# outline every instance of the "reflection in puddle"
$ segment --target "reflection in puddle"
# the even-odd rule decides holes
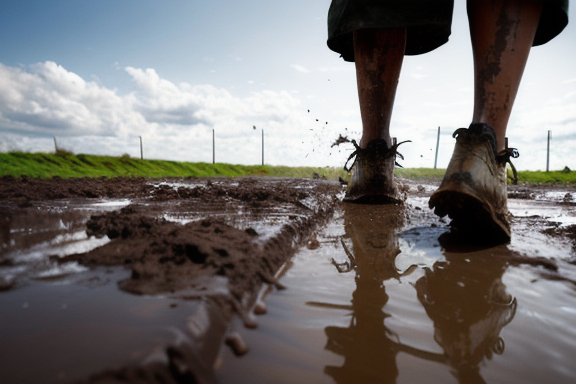
[[[536,256],[558,259],[558,277],[575,274],[576,267],[563,261],[571,257],[569,247],[550,248],[550,239],[543,235],[533,240],[531,248],[512,244],[466,253],[448,252],[441,248],[437,238],[447,229],[430,226],[414,227],[402,208],[391,206],[368,206],[345,204],[342,215],[329,225],[318,237],[321,246],[315,250],[303,249],[293,258],[291,267],[280,281],[289,288],[267,296],[268,314],[257,319],[261,327],[255,331],[244,330],[243,336],[252,350],[240,360],[223,350],[224,363],[218,373],[219,382],[238,382],[239,376],[246,382],[264,382],[287,383],[301,379],[308,382],[329,383],[374,382],[409,383],[433,382],[452,383],[509,383],[572,382],[576,374],[572,361],[575,353],[576,328],[573,318],[576,308],[576,291],[574,285],[562,279],[545,279],[544,268],[522,263]],[[521,229],[518,243],[529,237],[530,231]]]
[[[352,239],[355,262],[355,278],[356,288],[352,295],[350,324],[346,327],[327,326],[325,330],[328,339],[326,348],[345,357],[344,365],[338,367],[326,366],[324,371],[339,383],[360,382],[395,382],[398,377],[397,354],[405,353],[416,358],[447,365],[460,382],[482,382],[478,367],[485,358],[490,359],[494,353],[501,354],[504,350],[504,344],[499,335],[502,328],[512,320],[516,309],[516,301],[508,294],[501,280],[505,267],[503,259],[491,260],[489,255],[481,254],[464,258],[458,254],[445,254],[446,259],[424,268],[424,274],[413,284],[416,296],[434,325],[434,338],[444,353],[418,348],[404,342],[400,334],[388,327],[386,319],[392,315],[386,310],[389,297],[386,291],[387,281],[393,279],[399,280],[415,270],[408,267],[403,275],[397,270],[396,258],[401,252],[398,239],[398,232],[403,224],[403,208],[395,206],[381,207],[376,210],[372,207],[345,206],[344,215],[346,237]]]

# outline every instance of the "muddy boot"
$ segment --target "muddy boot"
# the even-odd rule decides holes
[[[369,142],[367,148],[360,148],[354,140],[351,141],[357,149],[350,156],[344,167],[347,172],[352,171],[351,180],[344,201],[360,203],[377,204],[397,204],[402,203],[406,198],[399,193],[394,181],[394,168],[397,156],[403,159],[402,155],[397,152],[397,147],[404,142],[397,144],[394,137],[394,145],[388,148],[386,141],[382,139],[373,140]],[[354,163],[348,168],[347,166],[348,162],[355,156]]]
[[[439,189],[432,195],[429,201],[429,206],[438,216],[443,217],[447,215],[452,219],[451,225],[452,229],[473,241],[497,244],[508,242],[511,236],[510,229],[509,214],[507,204],[506,163],[510,161],[510,157],[518,157],[517,151],[509,148],[498,155],[496,151],[496,139],[494,130],[488,124],[476,123],[467,128],[461,128],[455,131],[453,135],[457,140],[453,154]]]

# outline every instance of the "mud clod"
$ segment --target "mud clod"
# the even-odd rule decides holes
[[[347,136],[343,136],[340,134],[339,133],[339,137],[332,143],[331,148],[335,146],[339,146],[340,144],[347,143],[351,142],[351,141]]]
[[[236,356],[241,356],[247,353],[249,349],[246,343],[238,332],[233,332],[226,337],[225,342],[231,349]]]

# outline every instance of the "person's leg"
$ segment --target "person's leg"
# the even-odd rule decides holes
[[[506,129],[527,59],[531,48],[538,25],[543,4],[542,0],[501,0],[497,1],[477,0],[468,0],[467,6],[474,60],[475,85],[473,123],[485,123],[492,127],[496,134],[498,153],[505,148]]]
[[[391,143],[389,128],[394,101],[404,55],[406,42],[406,28],[388,28],[386,29],[366,29],[354,31],[354,51],[358,91],[363,129],[363,134],[360,144],[360,148],[366,148],[369,142],[375,139],[384,139],[390,148]]]
[[[452,218],[451,226],[460,237],[491,244],[510,241],[510,218],[507,206],[506,164],[513,152],[503,152],[506,146],[505,139],[507,125],[523,72],[539,21],[542,7],[542,1],[520,0],[468,0],[468,10],[474,58],[475,92],[473,121],[469,128],[462,128],[455,131],[456,145],[440,187],[430,198],[429,205],[441,217],[447,215]]]
[[[397,144],[391,143],[389,126],[406,44],[406,28],[386,28],[384,29],[362,29],[353,31],[353,39],[358,91],[363,131],[359,147],[353,140],[356,149],[349,159],[354,158],[351,181],[345,199],[346,201],[376,203],[397,203],[402,201],[394,182],[394,170]]]

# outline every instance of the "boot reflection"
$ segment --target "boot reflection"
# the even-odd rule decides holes
[[[479,365],[485,358],[489,360],[496,354],[502,354],[504,350],[504,342],[500,335],[501,330],[514,318],[517,304],[516,299],[506,292],[506,288],[502,281],[502,276],[508,264],[505,260],[493,257],[489,254],[479,252],[466,254],[445,253],[446,261],[438,262],[419,279],[415,285],[419,300],[434,323],[434,339],[443,349],[447,358],[447,363],[453,368],[452,373],[458,378],[460,383],[485,383],[479,372]]]
[[[385,327],[384,320],[388,315],[382,310],[388,300],[384,284],[386,280],[400,277],[393,261],[400,252],[398,244],[397,231],[402,227],[404,219],[404,207],[395,205],[361,205],[344,203],[344,213],[346,237],[352,241],[352,249],[347,249],[351,261],[349,270],[354,267],[356,288],[351,301],[352,316],[350,325],[346,328],[331,326],[324,328],[328,339],[326,349],[345,357],[345,361],[342,367],[326,366],[324,371],[338,383],[367,382],[395,382],[398,372],[395,360],[398,349],[394,333]],[[341,271],[341,266],[337,265]]]
[[[404,207],[392,205],[381,206],[344,204],[345,238],[353,245],[349,247],[342,243],[349,255],[350,261],[347,268],[335,263],[340,272],[354,269],[356,286],[350,305],[352,315],[349,327],[328,326],[324,329],[328,339],[325,348],[344,357],[344,363],[340,367],[326,366],[324,372],[338,383],[365,382],[395,383],[399,373],[395,358],[401,351],[423,360],[436,362],[451,367],[451,371],[461,383],[484,383],[479,371],[479,364],[485,359],[504,352],[504,341],[499,337],[501,329],[513,319],[517,302],[507,293],[501,278],[508,264],[502,259],[497,260],[481,253],[465,254],[445,253],[446,261],[435,263],[415,284],[417,298],[434,324],[434,338],[444,351],[441,355],[402,344],[399,337],[385,325],[385,319],[389,316],[385,307],[389,298],[385,289],[385,282],[390,279],[399,279],[413,271],[414,266],[401,275],[395,267],[395,259],[400,252],[398,234],[404,223]]]

